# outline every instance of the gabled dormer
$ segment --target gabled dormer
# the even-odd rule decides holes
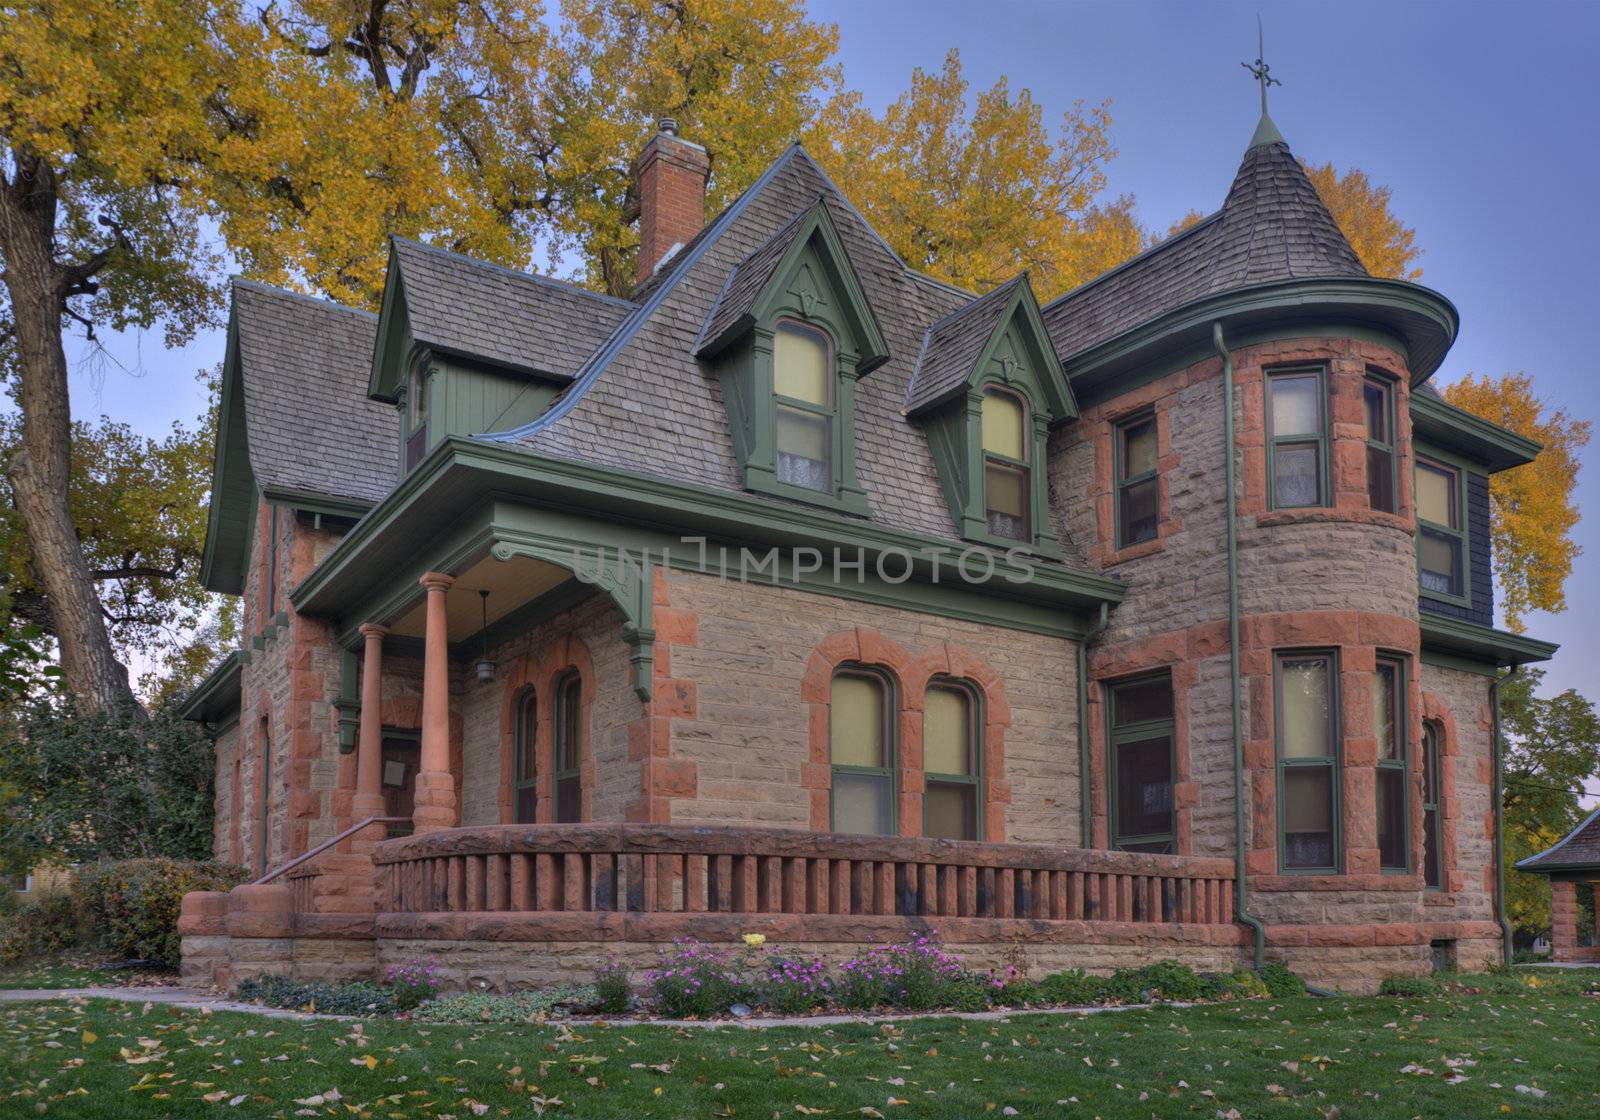
[[[907,390],[906,415],[920,420],[928,438],[950,513],[963,539],[1004,548],[1024,547],[1045,556],[1059,557],[1062,551],[1050,518],[1045,463],[1048,431],[1054,425],[1077,417],[1077,407],[1060,362],[1050,344],[1028,279],[1025,273],[934,323],[928,330]]]
[[[585,359],[635,307],[629,302],[402,239],[393,238],[367,395],[397,407],[400,418],[400,472],[403,477],[446,436],[512,429],[536,419],[581,368]]]
[[[865,515],[868,502],[857,480],[855,464],[855,390],[857,380],[888,359],[887,347],[824,202],[820,197],[733,269],[704,325],[694,350],[720,378],[736,453],[747,489]]]

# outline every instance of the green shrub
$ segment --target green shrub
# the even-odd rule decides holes
[[[1191,968],[1174,961],[1167,960],[1143,967],[1119,969],[1105,983],[1104,996],[1117,1003],[1141,1003],[1157,1000],[1188,1002],[1204,998],[1208,989],[1207,983]]]
[[[1305,995],[1307,990],[1304,980],[1295,974],[1281,960],[1267,963],[1257,974],[1272,998],[1288,998]]]
[[[1393,975],[1385,978],[1380,985],[1379,994],[1389,996],[1404,998],[1414,998],[1427,996],[1437,991],[1438,983],[1430,976]]]
[[[82,868],[75,875],[72,893],[85,942],[117,957],[150,960],[174,968],[180,963],[180,941],[177,925],[183,895],[191,891],[230,889],[249,878],[246,870],[219,863],[159,858],[107,862]]]
[[[11,964],[47,958],[78,945],[78,927],[73,900],[66,891],[45,892],[24,904],[0,923],[0,964]]]
[[[520,1023],[537,1022],[543,1017],[568,1011],[579,1011],[597,1007],[598,997],[593,987],[559,987],[547,990],[518,992],[504,995],[484,992],[469,992],[440,996],[418,1007],[412,1014],[413,1020],[434,1023]]]
[[[1104,996],[1106,985],[1104,978],[1087,974],[1080,967],[1054,973],[1046,977],[1040,984],[1042,995],[1049,1003],[1070,1006],[1084,1006],[1093,1004]]]
[[[678,941],[671,951],[662,950],[658,967],[646,973],[646,985],[660,1013],[675,1018],[706,1018],[725,1013],[745,996],[745,986],[730,955],[692,941]]]
[[[597,1012],[607,1014],[622,1014],[629,1010],[631,993],[627,970],[616,957],[612,957],[598,967],[595,972],[593,1009]]]
[[[1022,979],[1012,979],[993,991],[992,1002],[997,1005],[1007,1007],[1024,1007],[1051,1002],[1046,995],[1042,984]]]
[[[833,992],[833,985],[821,960],[809,955],[783,952],[771,954],[761,962],[761,1002],[782,1013],[801,1014],[828,1002]]]
[[[276,1007],[352,1016],[391,1014],[395,1009],[392,990],[367,981],[335,983],[299,981],[282,976],[266,975],[242,980],[234,990],[237,998]]]
[[[886,1005],[912,1010],[924,1010],[951,1006],[957,998],[970,999],[963,989],[975,981],[963,967],[958,956],[945,950],[936,933],[920,935],[908,944],[877,945],[861,956],[848,960],[841,966],[838,981],[841,1004],[855,1011]]]
[[[397,1011],[409,1011],[434,998],[437,993],[437,982],[435,960],[431,958],[426,962],[414,959],[388,968],[386,976],[391,1002]]]
[[[1221,1001],[1240,999],[1265,998],[1271,993],[1263,979],[1250,969],[1241,967],[1230,973],[1203,973],[1201,978],[1206,986],[1205,999]]]

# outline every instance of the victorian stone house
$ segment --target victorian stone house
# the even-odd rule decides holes
[[[1493,628],[1488,476],[1532,460],[1537,445],[1449,406],[1428,384],[1456,337],[1457,312],[1438,292],[1366,273],[1270,120],[1263,115],[1220,210],[1139,257],[1042,306],[1025,273],[978,295],[907,268],[802,147],[792,147],[723,213],[703,221],[708,155],[666,122],[636,160],[641,206],[638,284],[625,300],[396,239],[379,315],[240,281],[233,292],[205,573],[208,588],[242,597],[246,642],[188,702],[216,736],[218,857],[256,867],[262,883],[185,901],[185,968],[195,977],[364,974],[392,960],[433,954],[451,981],[505,987],[568,974],[612,949],[638,961],[675,936],[731,941],[746,931],[832,953],[933,928],[972,961],[1105,967],[1172,957],[1206,969],[1277,958],[1321,984],[1368,990],[1383,976],[1501,959],[1496,684],[1507,667],[1550,657],[1554,646]]]

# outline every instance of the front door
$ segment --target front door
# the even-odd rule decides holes
[[[410,819],[413,813],[416,775],[420,766],[420,744],[416,739],[403,737],[385,737],[382,742],[382,789],[385,803],[384,816]],[[387,833],[389,838],[410,834],[410,824],[388,824]]]

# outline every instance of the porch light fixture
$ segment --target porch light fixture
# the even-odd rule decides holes
[[[493,681],[496,667],[495,662],[488,657],[487,640],[487,601],[490,591],[482,588],[479,592],[481,598],[483,622],[482,637],[482,651],[480,659],[475,664],[476,675],[479,682],[486,684]]]

